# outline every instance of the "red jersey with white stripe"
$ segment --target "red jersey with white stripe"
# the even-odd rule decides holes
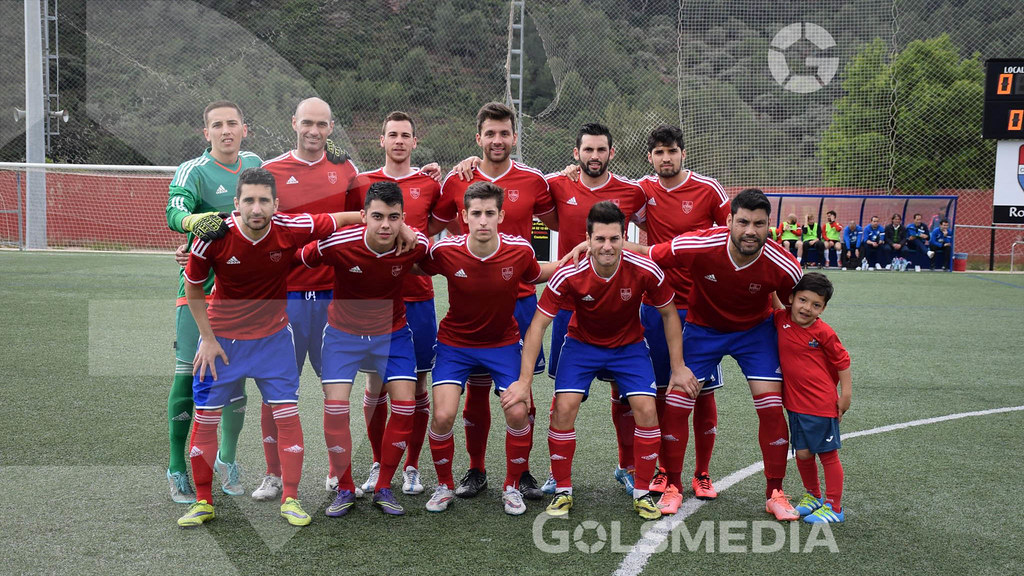
[[[735,264],[728,250],[729,229],[723,226],[679,235],[671,241],[650,246],[650,258],[664,268],[684,267],[694,281],[689,297],[687,321],[723,332],[735,332],[749,329],[768,318],[771,313],[771,292],[777,292],[780,299],[785,303],[802,274],[801,267],[791,254],[774,241],[768,239],[755,259],[741,268]]]
[[[778,337],[779,356],[783,375],[783,404],[787,411],[832,418],[838,417],[837,398],[838,371],[850,369],[851,362],[849,355],[833,329],[819,317],[806,329],[792,321],[789,309],[774,310],[774,322]]]
[[[602,201],[611,201],[622,210],[625,215],[627,223],[636,216],[637,221],[642,221],[646,210],[646,198],[638,183],[627,178],[608,173],[608,180],[599,187],[589,188],[581,181],[573,181],[559,173],[545,175],[558,215],[558,258],[562,257],[586,239],[586,223],[588,214],[593,205]]]
[[[365,203],[366,193],[370,185],[376,182],[394,182],[402,189],[404,202],[405,223],[414,229],[425,232],[428,228],[430,214],[437,202],[440,195],[440,184],[416,167],[409,175],[398,177],[388,175],[382,168],[376,170],[360,173],[355,196],[359,200],[360,209]],[[428,301],[434,298],[433,284],[429,277],[418,275],[405,275],[403,282],[403,299],[408,302]]]
[[[336,329],[355,335],[380,335],[392,333],[406,325],[406,312],[402,295],[403,279],[412,271],[412,266],[424,257],[430,246],[425,234],[417,233],[416,244],[413,249],[398,255],[395,248],[383,253],[377,253],[365,242],[366,225],[357,225],[337,231],[326,239],[306,245],[301,252],[302,263],[308,267],[324,265],[334,268],[333,298],[328,307],[328,323]]]
[[[268,224],[269,229],[261,239],[254,241],[245,236],[236,221],[238,211],[226,222],[230,231],[224,238],[208,243],[195,238],[184,274],[186,282],[202,285],[212,269],[215,274],[215,283],[208,311],[210,322],[216,335],[223,338],[250,340],[265,337],[275,333],[289,323],[286,311],[287,280],[295,250],[311,241],[329,236],[336,228],[334,218],[325,214],[291,214],[275,213]]]
[[[274,175],[279,202],[278,211],[288,213],[326,213],[347,211],[349,191],[354,190],[358,171],[351,160],[339,165],[329,162],[325,155],[315,162],[310,162],[300,159],[292,150],[264,162],[263,167]],[[333,284],[333,272],[327,267],[312,269],[299,266],[293,269],[288,278],[288,291],[313,291],[330,290]]]
[[[469,250],[467,235],[445,237],[432,246],[427,257],[420,262],[421,269],[429,274],[443,275],[448,280],[449,311],[439,324],[438,341],[451,346],[474,348],[486,348],[510,345],[520,341],[520,334],[514,315],[519,283],[525,282],[531,285],[539,278],[541,271],[531,244],[521,237],[499,233],[498,246],[494,253],[481,259]]]
[[[507,171],[496,178],[492,179],[476,168],[471,181],[463,181],[452,172],[447,175],[441,186],[441,195],[432,213],[433,217],[445,223],[456,221],[459,232],[466,232],[461,216],[464,205],[464,194],[469,185],[478,181],[492,182],[504,189],[505,195],[502,208],[505,212],[504,219],[498,227],[499,232],[528,239],[532,238],[533,216],[547,214],[555,209],[548,185],[541,171],[513,161]],[[523,282],[520,286],[519,298],[536,294],[535,286]]]
[[[550,279],[538,304],[538,310],[553,318],[561,308],[574,310],[568,326],[568,335],[579,341],[606,348],[615,348],[642,341],[644,334],[639,312],[642,299],[645,294],[660,308],[671,304],[674,294],[661,269],[651,260],[643,256],[624,250],[617,268],[610,278],[603,278],[594,270],[591,257],[575,265],[570,264],[562,267]]]
[[[729,199],[724,189],[717,180],[689,171],[685,181],[670,189],[665,188],[656,175],[649,175],[638,181],[646,196],[646,211],[641,222],[646,222],[648,245],[672,241],[675,236],[692,231],[726,225],[731,208]],[[684,268],[666,268],[665,273],[676,294],[675,304],[678,309],[686,309],[692,281]]]

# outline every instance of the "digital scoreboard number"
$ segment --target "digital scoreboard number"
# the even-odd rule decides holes
[[[991,59],[986,61],[986,76],[983,124],[983,138],[998,139],[1024,139],[1024,59]]]

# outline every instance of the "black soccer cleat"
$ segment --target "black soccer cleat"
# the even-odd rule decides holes
[[[536,480],[528,470],[525,470],[522,474],[519,480],[519,488],[524,498],[531,500],[541,500],[545,498],[545,494],[540,489]]]
[[[460,482],[459,486],[455,490],[455,495],[462,498],[471,498],[476,496],[483,490],[487,488],[487,476],[484,471],[474,468],[470,468]]]

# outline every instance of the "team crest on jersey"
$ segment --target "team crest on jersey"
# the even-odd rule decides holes
[[[510,202],[516,202],[519,198],[520,194],[518,189],[507,189],[507,196]]]
[[[753,294],[759,292],[761,288],[761,284],[753,283],[752,282],[749,286],[749,292]]]
[[[420,192],[421,194],[420,188],[410,188],[409,193],[412,199],[417,199],[420,197]]]
[[[620,288],[620,296],[623,301],[627,301],[631,299],[632,293],[631,288]]]
[[[328,171],[327,176],[328,180],[332,185],[337,183],[338,179],[337,172],[333,171]]]
[[[819,346],[819,342],[815,339],[813,339],[809,341],[808,346],[814,348],[818,348]]]
[[[391,271],[393,276],[396,277],[400,275],[402,271],[403,267],[402,265],[393,265]]]
[[[513,277],[514,271],[514,267],[508,266],[510,267],[502,267],[502,277],[505,281],[509,281]]]
[[[280,251],[273,251],[269,253],[269,257],[271,261],[276,263],[280,261],[282,257],[282,252]]]
[[[683,200],[681,205],[682,209],[685,214],[689,214],[692,211],[693,207],[693,202],[688,200],[684,201]]]

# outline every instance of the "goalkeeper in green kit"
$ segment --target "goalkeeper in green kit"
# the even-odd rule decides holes
[[[204,109],[204,136],[211,145],[201,156],[183,163],[179,166],[170,185],[166,213],[168,225],[172,230],[189,234],[187,243],[178,249],[179,264],[194,235],[208,241],[223,236],[228,229],[223,220],[234,208],[233,202],[239,173],[248,168],[259,168],[263,161],[255,154],[240,150],[241,141],[247,136],[247,130],[240,107],[230,101],[215,101]],[[168,400],[168,414],[170,453],[167,474],[172,499],[176,502],[191,503],[196,499],[186,468],[188,437],[192,424],[193,402],[193,361],[198,345],[198,329],[185,301],[182,268],[179,274],[176,316],[175,373]],[[232,404],[224,408],[221,426],[220,450],[214,466],[226,495],[241,495],[244,491],[235,457],[239,435],[243,425],[246,400],[243,392],[242,398],[232,398]],[[215,277],[211,274],[204,286],[204,292],[209,296]]]

